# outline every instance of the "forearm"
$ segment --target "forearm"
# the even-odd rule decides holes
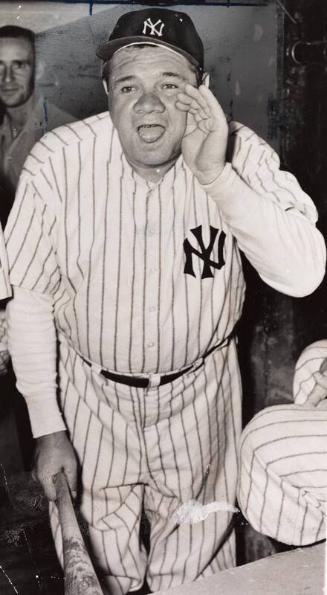
[[[17,381],[17,387],[26,400],[30,418],[33,436],[37,437],[65,430],[65,426],[57,403],[56,360],[57,349],[52,300],[49,296],[14,286],[14,297],[7,305],[8,331],[8,344]]]
[[[313,223],[298,211],[294,209],[285,210],[279,205],[254,190],[227,164],[223,172],[214,182],[204,187],[206,191],[217,204],[224,220],[228,225],[238,242],[239,247],[245,254],[264,281],[277,290],[295,296],[301,296],[306,295],[314,290],[322,280],[325,270],[325,245],[322,236]]]

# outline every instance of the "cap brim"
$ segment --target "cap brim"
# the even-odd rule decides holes
[[[108,61],[117,50],[129,45],[138,44],[160,45],[166,47],[171,50],[182,55],[198,68],[200,67],[199,63],[191,54],[172,44],[162,41],[156,37],[155,42],[153,37],[143,35],[141,36],[131,36],[108,41],[98,47],[95,54],[104,61]]]

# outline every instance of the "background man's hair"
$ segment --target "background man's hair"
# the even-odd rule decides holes
[[[34,49],[35,39],[35,35],[32,30],[17,26],[13,25],[8,25],[0,27],[0,38],[23,38],[29,41]]]

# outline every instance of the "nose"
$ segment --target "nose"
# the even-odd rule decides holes
[[[144,92],[138,100],[134,106],[135,112],[140,113],[161,112],[165,111],[165,107],[157,94],[153,93],[149,93]]]
[[[0,72],[0,76],[3,82],[11,82],[11,81],[13,78],[13,73],[12,69],[10,65],[6,65],[2,64],[1,67]]]

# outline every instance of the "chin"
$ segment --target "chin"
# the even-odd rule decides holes
[[[139,150],[136,155],[139,164],[142,160],[142,164],[146,166],[150,166],[159,167],[169,163],[177,159],[181,151],[175,152],[177,151],[167,150],[163,151],[161,150],[157,150],[153,147],[148,149],[150,150],[145,151]]]
[[[2,99],[0,96],[0,99],[6,108],[15,107],[22,105],[24,102],[25,101],[20,98],[15,97],[8,99]]]

